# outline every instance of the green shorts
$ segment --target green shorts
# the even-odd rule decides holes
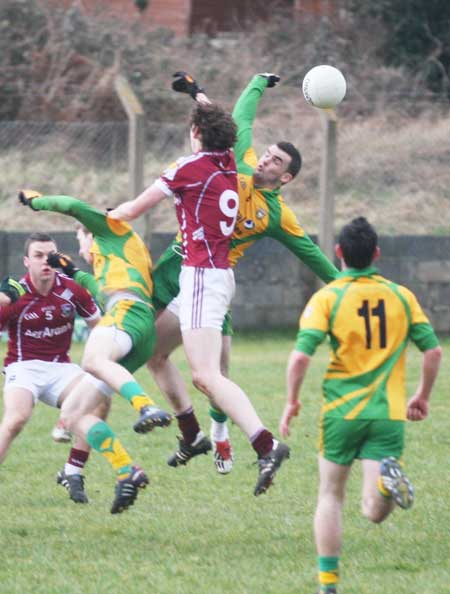
[[[157,262],[152,272],[153,286],[153,294],[152,299],[156,312],[163,309],[179,294],[179,275],[181,270],[182,258],[180,251],[180,247],[178,241],[173,241],[163,253]]]
[[[337,464],[346,465],[351,465],[354,459],[365,459],[380,460],[391,455],[399,460],[402,454],[404,446],[404,421],[386,419],[368,420],[359,419],[347,420],[337,417],[331,417],[326,415],[321,418],[320,427],[319,449],[322,456],[326,459]]]
[[[117,302],[101,319],[98,325],[104,327],[108,327],[113,326],[127,333],[132,339],[133,346],[130,352],[122,359],[118,361],[122,366],[132,373],[138,369],[147,362],[153,353],[156,341],[155,320],[155,316],[153,308],[149,305],[138,301],[124,299]]]
[[[231,311],[228,311],[225,316],[224,319],[222,327],[222,335],[225,336],[233,336],[234,332],[233,331],[232,320],[232,316]]]

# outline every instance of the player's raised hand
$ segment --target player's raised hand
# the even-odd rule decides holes
[[[59,268],[68,276],[72,278],[79,269],[75,265],[71,257],[65,254],[57,252],[51,252],[47,257],[47,263],[53,268]]]
[[[9,276],[5,276],[2,280],[0,286],[0,292],[3,293],[10,299],[11,303],[14,303],[26,292],[23,286],[17,281]]]
[[[18,198],[20,203],[24,205],[29,206],[31,209],[36,210],[33,206],[32,203],[33,199],[41,196],[43,195],[34,190],[26,189],[21,189],[18,194]]]
[[[198,85],[194,78],[184,71],[177,71],[173,76],[172,89],[177,92],[189,94],[195,101],[198,94],[204,94],[204,90]]]
[[[271,88],[275,86],[280,80],[280,76],[276,74],[272,73],[264,72],[266,73],[260,73],[257,75],[267,79],[268,82],[267,87]]]

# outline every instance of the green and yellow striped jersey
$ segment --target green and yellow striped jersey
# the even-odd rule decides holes
[[[348,419],[385,419],[404,420],[406,416],[406,393],[405,370],[406,347],[410,339],[423,351],[436,347],[439,341],[413,293],[409,290],[379,275],[375,268],[370,267],[363,270],[349,269],[339,274],[337,279],[314,294],[301,315],[296,350],[312,356],[318,346],[328,335],[330,346],[330,359],[323,383],[323,413]]]
[[[94,240],[92,248],[94,278],[88,273],[76,272],[76,280],[89,289],[101,306],[104,306],[106,297],[118,291],[125,291],[134,293],[143,301],[150,304],[153,290],[153,284],[151,276],[152,261],[148,250],[141,238],[128,223],[111,219],[101,212],[83,201],[67,196],[44,196],[33,199],[33,209],[40,210],[53,211],[74,217],[93,234]]]
[[[230,262],[233,267],[254,242],[264,237],[271,237],[284,245],[310,268],[323,282],[329,282],[334,279],[338,271],[318,247],[308,236],[299,223],[295,214],[286,204],[280,193],[280,188],[272,189],[254,187],[253,173],[258,161],[257,155],[253,146],[253,125],[259,102],[267,86],[267,78],[256,75],[241,94],[233,110],[233,117],[237,125],[237,140],[234,147],[238,173],[239,212],[231,243]]]

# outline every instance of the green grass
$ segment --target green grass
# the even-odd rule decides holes
[[[113,516],[108,512],[113,496],[114,479],[108,464],[94,453],[86,469],[89,506],[77,506],[68,499],[66,492],[55,484],[55,474],[65,461],[68,447],[53,443],[49,435],[57,411],[39,404],[30,423],[14,444],[0,471],[0,594],[9,594],[215,594],[308,594],[316,592],[316,565],[312,526],[317,486],[316,447],[321,378],[328,356],[324,347],[317,354],[304,386],[302,417],[294,423],[291,439],[292,456],[282,469],[274,487],[267,494],[256,499],[252,493],[257,473],[253,451],[235,426],[231,428],[236,459],[234,471],[227,477],[216,474],[210,455],[193,460],[186,468],[174,469],[166,466],[166,459],[175,447],[176,426],[140,437],[130,429],[136,415],[126,403],[116,396],[110,422],[138,463],[143,464],[151,478],[151,486],[140,495],[136,505],[123,515]],[[450,437],[448,426],[448,369],[444,363],[433,399],[431,416],[426,422],[408,425],[405,462],[416,488],[417,502],[410,512],[397,511],[381,526],[370,525],[359,515],[360,469],[356,463],[350,482],[344,521],[345,531],[341,570],[343,594],[450,594],[449,555],[448,457]],[[265,423],[275,431],[283,405],[285,365],[296,331],[267,335],[247,334],[235,337],[232,361],[232,376],[247,390]],[[420,368],[420,354],[410,349],[408,391],[413,392]],[[192,390],[192,394],[203,428],[208,428],[206,398]],[[145,369],[137,376],[155,394],[154,384]],[[175,355],[187,377],[182,351]],[[74,348],[74,358],[79,359],[80,348]],[[450,343],[445,342],[445,351],[450,352]]]

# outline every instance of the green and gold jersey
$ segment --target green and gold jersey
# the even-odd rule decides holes
[[[151,274],[152,261],[147,248],[140,237],[128,223],[111,219],[101,212],[83,201],[67,196],[44,196],[33,199],[33,209],[52,211],[71,216],[75,218],[93,234],[94,240],[92,248],[94,280],[88,273],[78,272],[76,280],[88,288],[102,307],[107,296],[119,291],[125,291],[134,293],[143,301],[150,304],[153,290]]]
[[[311,269],[323,282],[329,282],[335,278],[338,271],[318,247],[306,234],[293,212],[286,204],[280,194],[280,188],[272,189],[254,187],[253,173],[259,159],[253,147],[253,125],[259,102],[267,86],[267,78],[256,75],[241,94],[235,106],[232,114],[237,126],[237,140],[234,147],[238,173],[239,212],[231,242],[230,261],[233,267],[254,242],[264,237],[270,237],[282,243]]]
[[[323,414],[349,419],[385,419],[404,420],[406,416],[405,356],[407,344],[411,339],[421,351],[437,347],[438,340],[425,314],[411,291],[386,279],[378,274],[375,268],[367,268],[363,270],[349,269],[342,272],[336,280],[314,294],[304,310],[300,320],[300,327],[295,350],[311,355],[328,334],[330,344],[330,359],[323,383]]]

